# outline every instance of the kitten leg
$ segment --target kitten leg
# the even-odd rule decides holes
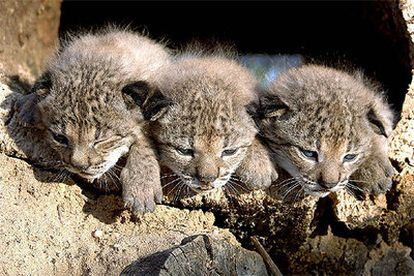
[[[254,189],[264,189],[269,187],[273,181],[274,181],[279,177],[276,171],[273,163],[265,146],[256,137],[249,149],[246,156],[236,171],[236,176],[244,183],[250,187]]]
[[[131,208],[133,212],[143,213],[146,212],[151,212],[155,210],[155,203],[162,203],[162,189],[160,179],[160,168],[154,151],[150,142],[144,137],[133,144],[130,150],[127,162],[121,173],[121,179],[123,191],[122,193],[124,202],[126,207]]]
[[[371,194],[378,195],[376,194],[384,193],[391,188],[392,184],[392,177],[394,173],[394,169],[389,159],[387,154],[388,150],[387,142],[385,138],[377,137],[373,142],[373,154],[366,160],[361,164],[359,168],[351,177],[352,180],[355,180],[354,184]]]

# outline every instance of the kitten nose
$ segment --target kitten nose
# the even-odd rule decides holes
[[[212,182],[216,179],[216,176],[212,175],[207,175],[201,176],[200,174],[199,178],[201,182],[207,182],[205,183]]]
[[[71,160],[71,165],[81,171],[85,171],[89,166],[89,162],[87,157],[82,151],[76,150],[75,150],[72,155]]]
[[[320,180],[318,183],[320,186],[326,189],[331,189],[337,185],[339,183],[335,182],[327,182],[323,180]]]
[[[89,165],[87,164],[81,164],[73,163],[71,164],[79,170],[82,171],[86,171],[88,169]]]

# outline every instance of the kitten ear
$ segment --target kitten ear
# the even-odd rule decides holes
[[[377,103],[372,106],[369,110],[366,116],[370,125],[374,132],[387,138],[389,137],[392,131],[393,125],[393,115],[391,110],[383,103]]]
[[[37,95],[41,98],[45,98],[46,96],[49,92],[52,86],[52,81],[50,72],[45,72],[45,73],[41,75],[41,76],[35,83],[32,87],[30,91],[30,93],[33,93]]]
[[[41,112],[38,106],[39,102],[40,102],[49,94],[52,84],[50,73],[46,72],[40,77],[32,87],[29,94],[22,97],[16,101],[14,107],[22,123],[23,123],[27,126],[40,127],[41,125]]]
[[[260,97],[259,102],[260,102],[258,108],[257,113],[259,114],[259,118],[263,119],[268,118],[274,118],[281,119],[281,120],[285,119],[290,109],[288,105],[277,95],[267,93]]]
[[[131,106],[131,100],[132,98],[133,104],[138,105],[141,109],[145,120],[155,121],[163,115],[167,110],[167,109],[172,103],[171,99],[163,95],[160,90],[154,87],[150,86],[147,82],[143,81],[136,81],[138,82],[131,83],[127,85],[122,89],[122,93],[130,97],[130,99],[124,97],[127,105]]]

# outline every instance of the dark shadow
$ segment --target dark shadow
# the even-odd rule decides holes
[[[311,225],[314,229],[310,237],[312,238],[323,235],[327,235],[328,231],[328,227],[330,227],[333,234],[336,236],[343,238],[352,238],[362,242],[367,246],[371,246],[376,245],[378,241],[378,237],[381,232],[380,230],[372,226],[368,226],[364,228],[359,228],[351,229],[347,226],[345,222],[339,220],[335,212],[334,207],[338,202],[335,194],[330,194],[330,195],[319,199]]]
[[[205,42],[220,41],[235,43],[241,54],[301,54],[311,60],[329,65],[336,65],[345,63],[353,68],[360,68],[373,80],[382,84],[387,93],[390,102],[396,111],[400,111],[404,97],[411,79],[410,39],[397,1],[307,2],[289,1],[239,2],[141,2],[111,2],[63,1],[60,33],[63,34],[67,31],[94,27],[98,28],[108,23],[128,25],[138,30],[146,31],[154,38],[167,40],[172,48],[176,49],[195,39]]]
[[[401,229],[399,237],[399,240],[402,244],[411,248],[410,256],[414,259],[414,221],[412,218],[408,224],[404,225]]]
[[[105,224],[111,224],[118,220],[122,223],[125,223],[129,218],[121,215],[125,209],[124,204],[121,197],[116,195],[97,195],[88,191],[83,190],[82,194],[86,196],[88,199],[84,206],[82,210],[85,214],[89,214]],[[136,220],[133,217],[132,220]]]

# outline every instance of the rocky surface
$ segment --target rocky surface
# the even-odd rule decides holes
[[[347,239],[338,237],[334,235],[330,231],[325,235],[310,239],[301,247],[295,255],[292,263],[291,268],[295,273],[300,274],[312,273],[317,274],[322,274],[329,271],[329,274],[369,275],[412,275],[414,272],[414,260],[409,256],[410,250],[398,243],[389,246],[384,241],[371,248],[366,246],[363,242],[353,239]]]
[[[0,1],[0,8],[1,12],[0,21],[0,71],[4,71],[8,75],[17,77],[26,81],[33,81],[34,77],[39,75],[47,59],[54,50],[57,45],[57,36],[60,18],[60,0],[35,0],[15,1],[7,0],[5,1]]]

